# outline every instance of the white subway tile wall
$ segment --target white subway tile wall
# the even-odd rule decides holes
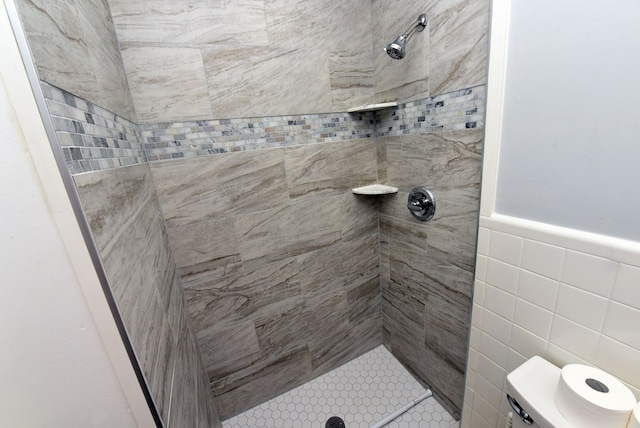
[[[640,321],[640,243],[633,242],[570,230],[500,215],[480,219],[474,303],[462,424],[462,428],[505,427],[506,415],[510,408],[505,398],[507,374],[532,356],[539,355],[560,367],[570,363],[578,363],[594,365],[618,377],[640,398],[640,335],[636,332]]]

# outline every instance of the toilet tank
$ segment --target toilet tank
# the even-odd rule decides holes
[[[554,403],[555,391],[560,377],[561,369],[538,356],[534,356],[510,373],[507,377],[507,392],[510,403],[514,409],[513,426],[518,428],[527,427],[554,428],[575,428],[562,415]],[[530,424],[525,423],[519,414],[528,416],[534,422]]]

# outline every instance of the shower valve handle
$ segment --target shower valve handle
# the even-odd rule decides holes
[[[424,187],[415,187],[410,191],[408,198],[407,207],[415,218],[421,221],[428,221],[435,215],[436,203],[435,198],[431,192]]]

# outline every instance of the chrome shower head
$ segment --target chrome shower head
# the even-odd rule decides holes
[[[387,45],[384,49],[387,54],[392,58],[397,60],[401,59],[405,56],[406,52],[405,48],[407,39],[404,34],[399,36],[392,42]]]
[[[426,14],[421,14],[418,18],[416,23],[414,24],[402,34],[398,36],[395,40],[387,45],[384,49],[387,54],[392,58],[398,60],[404,58],[406,51],[406,43],[410,35],[415,31],[422,32],[426,27],[427,22],[427,18]]]

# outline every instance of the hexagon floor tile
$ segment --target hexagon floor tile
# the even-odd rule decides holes
[[[383,345],[340,367],[303,385],[228,420],[223,422],[223,428],[281,428],[324,428],[327,420],[332,416],[338,416],[343,419],[347,428],[368,428],[421,395],[426,391],[392,355]],[[429,397],[387,425],[387,428],[456,428],[460,425],[433,397]]]

